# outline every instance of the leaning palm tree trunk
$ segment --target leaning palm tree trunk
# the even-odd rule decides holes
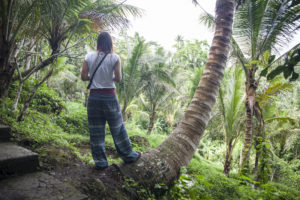
[[[161,183],[168,184],[178,177],[180,167],[185,166],[189,163],[193,155],[197,148],[206,126],[210,118],[210,114],[213,106],[214,105],[223,76],[229,50],[232,31],[232,27],[234,11],[234,0],[217,0],[216,5],[216,27],[214,36],[209,53],[207,64],[199,84],[195,92],[194,96],[181,121],[177,127],[161,145],[143,154],[139,161],[129,165],[127,164],[121,164],[120,168],[122,173],[145,185],[153,186],[156,183]]]

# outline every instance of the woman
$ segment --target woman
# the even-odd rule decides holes
[[[114,83],[115,82],[119,83],[122,79],[120,62],[119,56],[113,52],[113,45],[111,37],[108,32],[103,32],[98,36],[97,45],[97,51],[89,53],[85,56],[82,68],[81,77],[83,81],[89,81],[91,76],[90,95],[88,101],[88,118],[90,134],[90,139],[92,155],[95,163],[95,168],[98,170],[106,169],[108,165],[105,148],[105,127],[106,121],[108,122],[115,146],[118,153],[125,163],[131,163],[136,161],[140,158],[140,153],[133,151],[131,145],[127,132],[123,123],[122,115],[120,109],[119,103],[116,96],[116,87]],[[101,61],[100,67],[98,66]]]

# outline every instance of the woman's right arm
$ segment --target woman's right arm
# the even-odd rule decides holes
[[[88,63],[85,61],[84,61],[82,66],[81,75],[81,79],[84,81],[89,81],[90,80],[89,75]]]
[[[115,76],[113,80],[118,83],[120,82],[122,78],[122,74],[121,69],[120,60],[118,59],[114,67],[114,74]]]

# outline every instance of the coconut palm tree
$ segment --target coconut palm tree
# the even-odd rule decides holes
[[[178,126],[162,144],[156,148],[144,153],[138,161],[132,164],[121,164],[120,169],[123,173],[146,185],[152,186],[156,183],[163,183],[168,184],[173,180],[178,177],[180,167],[187,165],[191,159],[198,146],[200,140],[207,124],[210,118],[210,113],[215,102],[223,76],[230,44],[234,11],[234,0],[218,0],[216,3],[216,28],[205,69],[198,87],[195,92],[194,96]]]
[[[222,114],[224,127],[224,135],[226,146],[226,153],[223,173],[227,176],[229,176],[230,169],[232,157],[232,152],[236,144],[241,133],[241,128],[243,128],[242,123],[245,121],[242,115],[244,111],[244,102],[245,98],[244,91],[243,78],[244,80],[242,69],[237,66],[233,69],[231,68],[227,72],[227,78],[225,74],[224,80],[219,92],[220,109]]]
[[[154,64],[154,69],[149,68],[148,70],[144,71],[144,72],[142,76],[143,81],[144,79],[145,85],[143,89],[146,98],[149,102],[147,107],[145,103],[145,107],[150,111],[150,119],[147,134],[150,135],[153,128],[156,117],[157,110],[158,110],[162,109],[165,105],[166,101],[170,98],[175,91],[174,89],[175,85],[175,84],[168,73],[167,72],[165,68],[165,64],[161,62],[155,65]]]
[[[131,53],[129,57],[128,61],[123,69],[122,81],[119,85],[117,89],[118,95],[122,104],[122,112],[123,118],[125,118],[126,110],[127,108],[130,104],[133,99],[139,95],[142,91],[143,85],[144,87],[143,82],[142,78],[141,78],[144,66],[146,61],[144,57],[148,49],[151,44],[146,42],[145,41],[145,40],[136,33],[134,39],[136,43],[135,43]]]
[[[258,61],[264,56],[264,52],[269,51],[276,53],[280,50],[278,47],[286,45],[288,41],[292,39],[295,34],[295,30],[299,27],[299,5],[293,0],[285,0],[281,1],[271,0],[263,0],[259,1],[253,0],[246,0],[235,16],[234,34],[233,46],[234,52],[244,70],[246,77],[246,122],[245,139],[243,147],[243,151],[241,160],[240,169],[243,169],[245,163],[249,155],[252,143],[253,119],[255,112],[260,110],[259,105],[256,101],[256,91],[259,85],[261,75],[258,74],[261,70],[258,65]],[[273,64],[274,58],[270,57],[269,61],[264,68],[267,68]],[[259,117],[259,111],[255,114]]]

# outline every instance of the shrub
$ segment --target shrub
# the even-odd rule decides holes
[[[293,171],[293,169],[297,168],[297,164],[296,160],[295,163],[291,166],[286,162],[283,160],[277,158],[277,159],[274,160],[272,168],[273,168],[274,172],[274,181],[281,183],[288,186],[296,188],[298,190],[300,190],[300,174],[296,172]]]
[[[55,91],[48,88],[46,84],[47,83],[43,83],[38,89],[31,103],[30,102],[30,107],[38,111],[45,113],[49,113],[60,114],[64,107],[64,105],[63,101]],[[24,82],[22,90],[19,101],[19,105],[24,104],[29,98],[32,93],[33,88],[35,84],[39,81],[32,79],[34,78],[29,78],[28,80]],[[9,98],[13,100],[17,91],[18,86],[18,82],[14,82],[16,83],[11,84],[9,90]]]
[[[47,84],[42,84],[40,88],[38,90],[32,102],[32,107],[37,110],[44,113],[49,113],[60,114],[64,107],[64,104],[62,100],[54,90],[50,90],[46,85]]]
[[[57,117],[56,122],[64,131],[68,133],[73,134],[89,135],[89,133],[87,115],[86,107],[79,103],[72,102],[68,102],[66,105],[66,110],[63,111],[60,116]]]

